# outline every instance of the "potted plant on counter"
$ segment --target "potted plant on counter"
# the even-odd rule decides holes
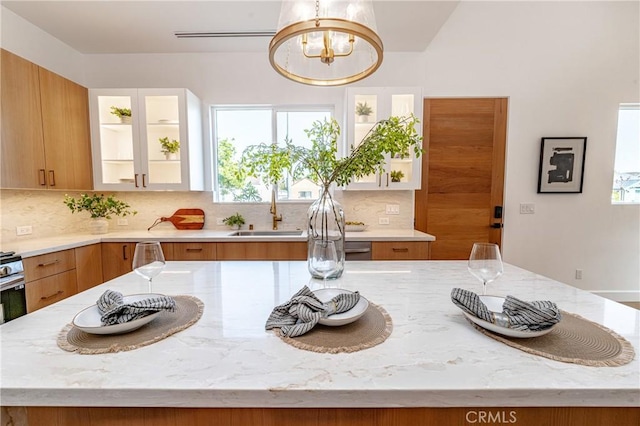
[[[294,180],[308,178],[321,186],[320,197],[309,207],[307,229],[308,233],[309,253],[313,252],[314,244],[334,240],[338,256],[338,267],[328,278],[337,278],[342,274],[344,267],[344,214],[342,208],[334,199],[329,189],[331,185],[345,186],[355,179],[376,173],[383,173],[387,154],[393,156],[400,153],[408,152],[412,148],[417,158],[422,154],[421,143],[422,139],[415,129],[418,119],[413,115],[405,117],[390,117],[375,124],[365,136],[360,144],[351,148],[346,156],[338,157],[337,142],[341,131],[335,119],[314,122],[311,129],[304,130],[311,142],[311,148],[294,145],[291,140],[287,140],[284,146],[264,143],[247,147],[242,156],[241,168],[246,174],[260,179],[264,182],[275,183],[282,182],[288,171]],[[310,273],[315,277],[322,278],[314,274],[310,266]]]
[[[106,197],[102,194],[81,194],[79,198],[75,198],[65,194],[64,203],[70,209],[72,213],[86,211],[90,213],[91,220],[90,229],[92,234],[103,234],[108,232],[108,224],[107,220],[114,216],[124,216],[137,214],[137,211],[130,210],[130,205],[120,200],[116,199],[114,195]]]
[[[132,114],[131,109],[127,108],[120,108],[115,106],[111,106],[111,114],[115,115],[120,118],[121,123],[127,124],[131,124],[132,120]]]
[[[239,229],[240,227],[241,226],[245,224],[245,220],[244,220],[243,216],[236,212],[236,214],[235,214],[223,219],[223,223],[235,230]]]
[[[168,137],[158,139],[161,145],[161,152],[164,153],[167,160],[173,160],[177,159],[177,154],[179,150],[180,146],[180,142],[174,139],[170,141]]]

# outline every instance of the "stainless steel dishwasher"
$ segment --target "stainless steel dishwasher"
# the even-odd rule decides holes
[[[372,245],[370,241],[345,241],[345,260],[372,260],[371,254],[371,249]]]

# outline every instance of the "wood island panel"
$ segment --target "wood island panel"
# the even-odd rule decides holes
[[[452,426],[464,426],[478,424],[512,424],[520,426],[560,425],[565,426],[600,426],[604,425],[633,426],[640,424],[640,408],[634,407],[494,407],[418,408],[104,408],[82,407],[7,407],[5,415],[15,419],[27,417],[29,426],[181,426],[206,426],[213,425],[236,426]]]

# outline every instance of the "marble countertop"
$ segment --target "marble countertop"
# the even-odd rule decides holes
[[[300,236],[232,236],[237,231],[227,230],[223,231],[203,230],[143,230],[141,231],[131,231],[111,232],[103,235],[81,234],[72,234],[46,238],[26,239],[9,243],[3,243],[0,247],[1,251],[14,251],[26,258],[56,251],[74,248],[102,242],[134,242],[154,240],[164,242],[211,242],[292,241],[307,241],[306,230]],[[346,241],[435,241],[435,236],[417,230],[403,229],[392,229],[357,232],[346,232],[345,237]]]
[[[148,284],[133,272],[0,326],[0,403],[4,406],[56,406],[293,407],[369,407],[638,406],[640,402],[640,365],[638,357],[625,366],[596,368],[560,362],[519,351],[486,336],[474,329],[450,300],[451,288],[460,287],[479,292],[481,286],[468,272],[464,261],[348,262],[343,276],[329,284],[361,292],[368,300],[385,308],[394,321],[392,335],[379,346],[348,354],[325,354],[296,349],[263,328],[272,307],[287,300],[305,284],[317,289],[322,282],[310,280],[305,262],[168,262],[165,269],[154,281],[154,293],[195,295],[205,303],[203,316],[195,325],[154,344],[131,351],[98,355],[82,355],[61,350],[56,343],[56,337],[77,312],[93,304],[107,288],[130,294],[145,292]],[[488,287],[491,295],[513,295],[526,300],[554,300],[560,308],[604,325],[629,340],[639,355],[640,311],[507,264],[504,275]]]

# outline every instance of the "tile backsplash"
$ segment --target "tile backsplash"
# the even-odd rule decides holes
[[[12,241],[56,236],[64,234],[88,232],[88,213],[72,213],[63,203],[64,194],[77,196],[82,192],[46,190],[15,190],[3,189],[0,193],[0,218],[2,245],[7,249]],[[223,218],[238,212],[243,215],[246,221],[245,229],[252,223],[255,229],[271,229],[271,217],[268,203],[226,204],[213,203],[212,192],[178,192],[151,191],[147,192],[117,192],[118,198],[130,204],[139,214],[127,217],[128,225],[124,226],[117,225],[117,218],[111,218],[109,226],[111,231],[144,230],[151,226],[158,217],[171,216],[178,208],[199,208],[205,211],[205,229],[214,230],[228,230],[225,225],[216,225],[216,218]],[[336,190],[335,197],[343,206],[346,220],[363,222],[369,225],[369,229],[413,229],[413,191],[344,191]],[[279,223],[279,229],[306,229],[306,213],[310,203],[280,202],[278,206],[278,213],[282,213],[283,221]],[[32,226],[32,234],[21,236],[15,235],[18,226]],[[395,204],[400,206],[399,214],[389,215],[385,213],[387,204]],[[380,216],[389,218],[389,225],[378,225]],[[156,229],[167,227],[173,228],[172,223],[166,222],[159,225]]]

